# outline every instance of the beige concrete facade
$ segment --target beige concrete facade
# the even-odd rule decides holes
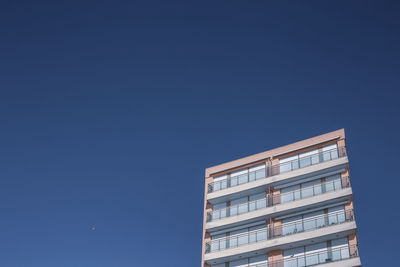
[[[269,262],[278,262],[278,266],[282,265],[280,261],[284,260],[284,253],[285,249],[311,244],[315,242],[330,242],[336,238],[347,238],[350,258],[327,264],[323,266],[361,266],[357,244],[357,233],[353,210],[354,206],[350,181],[349,163],[345,147],[346,145],[344,128],[332,132],[229,162],[208,168],[205,172],[205,186],[203,220],[202,253],[201,267],[223,266],[229,267],[228,262],[258,255],[265,255]],[[329,207],[333,207],[341,204],[345,214],[345,222],[337,225],[328,225],[324,228],[318,228],[303,232],[277,238],[264,240],[234,247],[227,247],[222,250],[210,251],[210,243],[213,235],[220,235],[225,233],[229,236],[241,227],[250,226],[264,221],[269,236],[272,228],[280,230],[284,218],[323,209],[326,214]],[[311,151],[318,151],[319,161],[305,167],[300,167],[280,174],[280,160]],[[259,208],[245,211],[241,214],[230,214],[231,201],[256,194],[264,195],[266,205]],[[261,164],[265,164],[265,177],[255,180],[249,180],[239,185],[231,185],[230,173],[247,169]],[[281,199],[288,194],[281,188],[288,188],[293,185],[309,190],[307,186],[310,181],[319,181],[318,188],[323,188],[321,192],[312,187],[312,194],[283,203]],[[225,188],[214,191],[214,179],[223,175],[227,175]],[[223,218],[214,218],[213,211],[219,211],[213,207],[222,203],[225,205]],[[326,182],[325,177],[338,177],[338,182]],[[333,146],[336,145],[336,149],[331,152],[324,152],[324,148]],[[248,202],[240,205],[254,206],[254,202]],[[275,231],[274,235],[281,235]]]

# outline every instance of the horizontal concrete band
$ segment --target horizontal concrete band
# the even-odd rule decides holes
[[[333,267],[354,267],[361,266],[361,262],[359,257],[355,257],[355,258],[348,259],[334,262],[322,264],[316,265],[314,266]]]

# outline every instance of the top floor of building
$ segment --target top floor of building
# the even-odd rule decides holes
[[[256,192],[258,188],[268,186],[274,186],[280,183],[287,183],[292,178],[312,175],[317,175],[321,172],[334,171],[339,168],[343,168],[348,162],[345,141],[345,132],[343,128],[335,131],[263,152],[226,163],[207,168],[205,173],[206,183],[206,197],[209,202],[214,203],[236,197],[244,191],[251,193],[252,191]]]

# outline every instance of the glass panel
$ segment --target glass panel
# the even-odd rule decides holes
[[[238,183],[240,184],[247,183],[248,181],[248,174],[244,174],[239,176],[238,177]]]
[[[323,161],[325,161],[333,159],[338,158],[338,156],[337,145],[335,144],[327,146],[326,146],[322,148],[323,156]]]
[[[236,236],[230,236],[229,239],[229,248],[236,247],[237,247],[238,243],[237,241],[238,241]]]
[[[227,175],[222,175],[224,176],[221,176],[214,178],[213,190],[216,191],[217,191],[227,188],[227,179],[226,181]]]
[[[256,180],[261,179],[266,177],[265,167],[264,169],[258,170],[257,169],[256,174],[255,177],[256,175]]]
[[[243,198],[236,199],[231,201],[231,204],[230,215],[233,216],[244,213],[248,211],[248,197],[241,197]]]
[[[320,158],[319,154],[315,154],[311,156],[311,163],[312,165],[316,164],[320,162]]]
[[[257,200],[256,205],[256,209],[259,209],[266,208],[267,204],[267,202],[265,198],[263,199]]]
[[[299,158],[300,168],[307,167],[305,166],[309,166],[314,162],[313,164],[318,163],[318,150],[313,150],[311,151],[299,154]]]
[[[234,216],[238,214],[238,212],[239,206],[231,206],[229,209],[229,214],[230,216]]]
[[[248,203],[243,204],[239,205],[238,210],[238,214],[240,214],[247,213],[248,211]]]
[[[249,265],[250,267],[254,266],[261,267],[267,267],[268,257],[267,255],[261,255],[263,256],[258,256],[249,258]]]
[[[303,216],[304,220],[304,229],[306,230],[310,230],[325,226],[325,219],[324,217],[320,217],[324,215],[324,211],[322,210],[320,211],[314,212],[306,214]]]
[[[298,199],[300,199],[300,193],[299,188],[300,190],[300,185],[295,185],[293,186],[292,186],[284,188],[281,189],[281,203],[284,203],[292,201]]]
[[[256,173],[254,172],[250,172],[249,175],[249,181],[253,181],[256,180]]]
[[[297,160],[293,161],[291,163],[291,170],[294,170],[299,168],[299,161]]]
[[[281,159],[280,160],[279,165],[280,169],[280,173],[281,173],[293,170],[298,168],[298,155],[296,155],[294,156]]]
[[[305,266],[304,251],[304,247],[298,247],[300,248],[296,248],[284,251],[284,267],[301,267]]]
[[[282,220],[282,234],[284,235],[288,235],[303,231],[302,216],[294,216],[296,217],[287,218]]]
[[[306,264],[307,266],[311,265],[315,265],[321,263],[325,263],[328,256],[327,250],[327,246],[326,242],[317,244],[310,245],[305,247],[306,253]]]
[[[213,207],[212,218],[213,220],[220,219],[226,217],[226,209],[223,209],[226,207],[226,203],[224,201],[223,203],[219,203],[214,205]],[[222,209],[224,210],[221,210]]]
[[[255,194],[257,195],[252,195],[249,197],[249,201],[251,202],[249,205],[249,211],[251,211],[262,208],[266,207],[266,195],[263,191],[263,193]]]
[[[267,240],[268,236],[268,232],[266,228],[265,230],[258,232],[256,237],[257,239],[257,241],[263,240]]]
[[[347,238],[342,238],[340,239],[332,240],[331,244],[332,246],[332,260],[338,260],[345,259],[350,257],[349,250],[348,242]]]
[[[328,192],[340,189],[342,188],[341,182],[341,178],[340,174],[332,176],[326,178],[325,187],[326,191]]]
[[[251,227],[250,226],[249,232],[251,232],[249,235],[249,242],[252,243],[267,239],[267,227],[265,224],[257,226]]]
[[[239,246],[243,245],[248,244],[249,240],[249,236],[247,235],[240,235],[238,238],[238,246]]]
[[[345,214],[344,212],[345,210],[343,205],[339,206],[331,208],[328,209],[328,219],[329,225],[341,223],[345,221]]]
[[[305,263],[305,258],[303,257],[301,258],[290,258],[284,261],[284,267],[301,267],[306,266]]]
[[[295,200],[301,199],[301,191],[299,190],[297,190],[293,192],[294,201]],[[299,185],[298,188],[300,187]]]
[[[266,165],[264,164],[260,164],[260,165],[253,167],[249,168],[249,173],[251,177],[251,179],[249,176],[249,180],[255,180],[260,179],[265,177],[265,169]]]
[[[304,157],[306,158],[300,158],[299,161],[300,168],[307,167],[305,166],[310,166],[311,164],[311,159],[308,157]]]
[[[242,245],[248,243],[248,235],[244,234],[247,233],[248,233],[248,229],[246,228],[235,231],[230,232],[230,236],[229,247],[234,247]]]
[[[226,240],[222,238],[225,238],[226,236],[225,232],[224,234],[220,234],[212,236],[211,247],[211,251],[216,251],[221,250],[226,248]]]
[[[317,180],[316,180],[304,183],[301,186],[301,194],[302,198],[305,198],[320,194],[322,193],[321,184],[321,180],[319,179]]]
[[[246,258],[247,259],[235,260],[237,261],[232,261],[229,263],[229,267],[247,267],[248,265],[248,259]]]
[[[230,182],[230,186],[232,187],[233,186],[237,186],[238,184],[238,178],[236,175],[235,177],[231,177]]]
[[[231,186],[235,186],[239,184],[247,183],[248,181],[248,170],[246,169],[244,170],[242,170],[234,172],[231,173],[231,177],[232,181],[231,182]]]

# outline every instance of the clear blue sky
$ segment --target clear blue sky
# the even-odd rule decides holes
[[[146,1],[131,3],[110,1],[2,1],[0,8],[0,212],[0,267],[98,267],[155,266],[200,266],[204,168],[341,128],[346,130],[362,260],[365,266],[394,266],[398,264],[399,214],[399,171],[400,5],[398,1],[278,1]]]

